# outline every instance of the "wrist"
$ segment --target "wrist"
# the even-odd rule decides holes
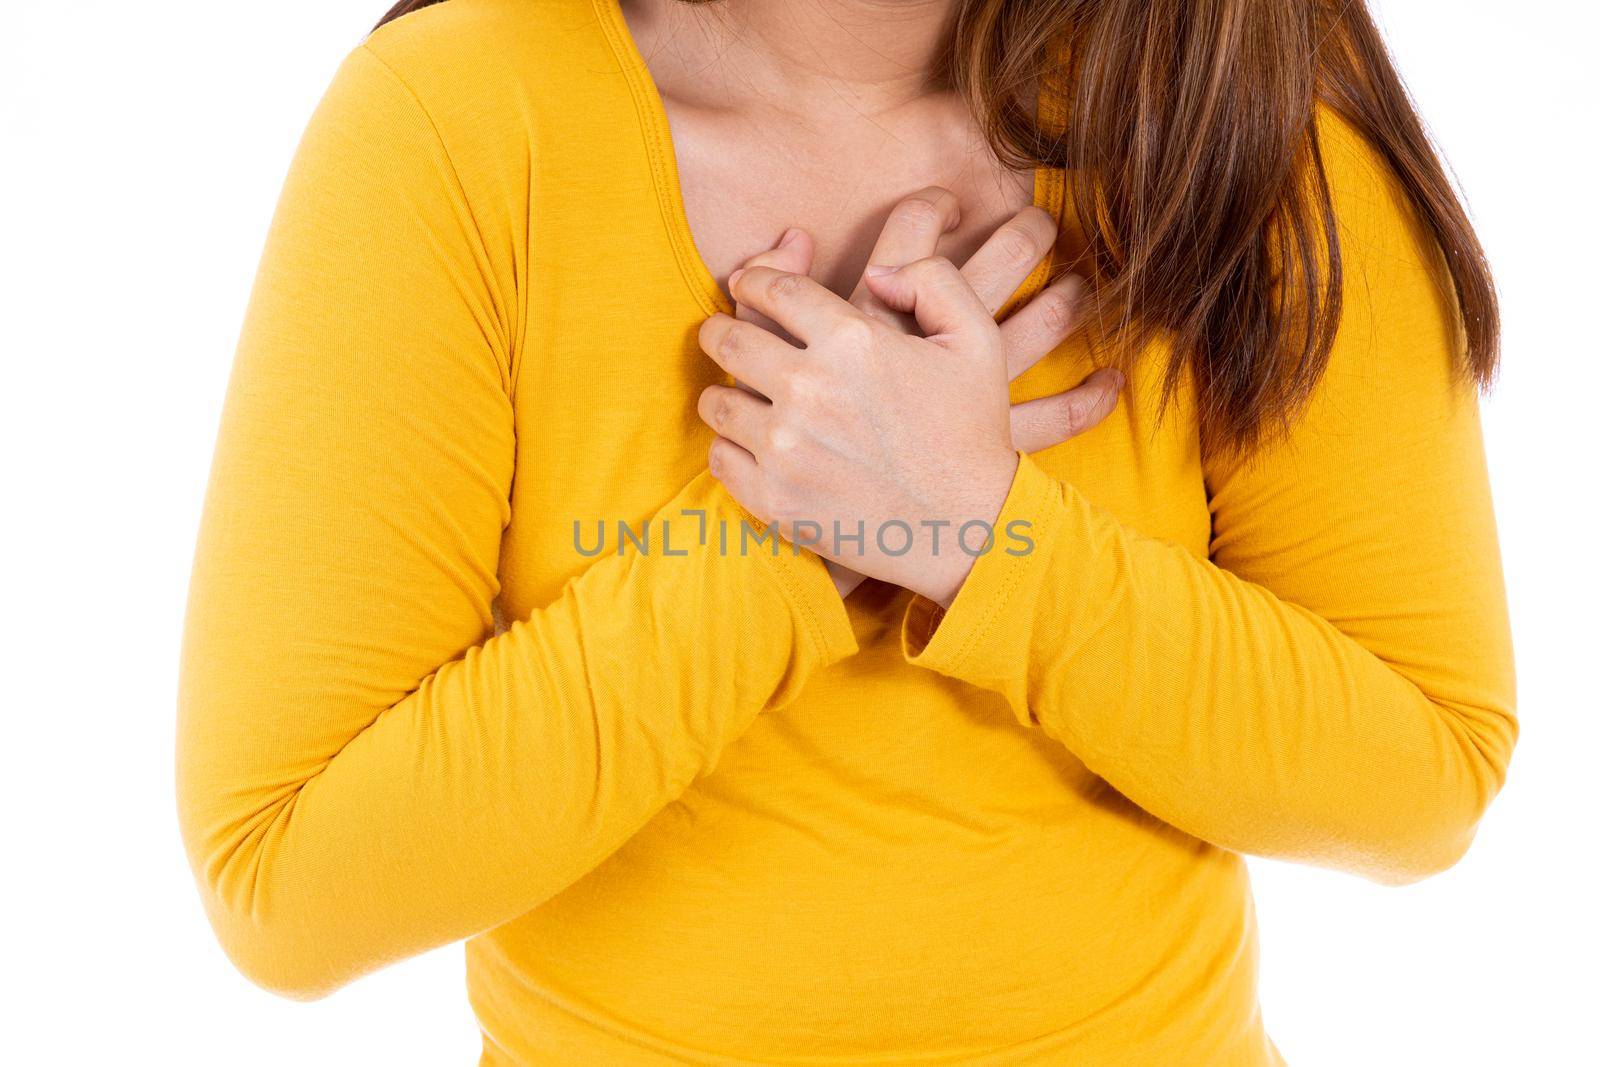
[[[962,484],[962,499],[945,513],[965,517],[951,523],[951,537],[936,547],[912,591],[948,609],[973,568],[978,556],[992,547],[995,534],[994,528],[1016,475],[1019,459],[1017,452],[1008,450],[983,465]],[[981,524],[981,529],[971,527],[974,522]]]

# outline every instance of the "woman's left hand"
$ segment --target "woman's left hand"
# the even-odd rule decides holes
[[[870,268],[866,286],[887,307],[913,315],[925,337],[910,336],[870,316],[806,276],[759,266],[735,272],[729,283],[732,297],[775,322],[806,347],[790,345],[762,327],[719,314],[705,321],[698,335],[702,347],[726,372],[759,392],[713,385],[700,395],[699,414],[719,434],[710,451],[711,471],[743,505],[795,543],[872,577],[900,585],[948,606],[997,518],[1016,469],[1004,347],[992,314],[950,261],[933,256],[899,268]]]

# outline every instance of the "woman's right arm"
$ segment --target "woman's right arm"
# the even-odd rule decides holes
[[[706,474],[694,480],[652,520],[652,538],[671,523],[673,552],[600,557],[553,602],[490,638],[501,532],[508,519],[515,442],[509,393],[511,293],[494,276],[450,157],[422,105],[383,60],[363,47],[348,58],[311,123],[291,171],[262,262],[228,392],[198,546],[183,645],[177,771],[182,832],[212,922],[229,956],[255,982],[286,995],[315,997],[381,965],[484,931],[528,911],[583,876],[683,791],[761,711],[787,702],[812,673],[855,648],[839,597],[815,556],[698,547],[702,518],[736,529],[746,513]]]

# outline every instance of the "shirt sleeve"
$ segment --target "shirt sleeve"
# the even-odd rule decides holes
[[[1462,854],[1505,774],[1517,731],[1509,628],[1475,394],[1453,368],[1459,333],[1447,276],[1394,178],[1349,128],[1329,119],[1323,134],[1345,262],[1345,306],[1331,361],[1308,410],[1288,437],[1248,457],[1206,461],[1213,533],[1208,559],[1139,532],[1023,458],[996,530],[1022,520],[1034,551],[1007,537],[980,559],[946,615],[925,599],[914,601],[903,626],[911,661],[1002,694],[1020,721],[1058,739],[1110,785],[1158,818],[1200,839],[1235,850],[1350,869],[1382,882],[1406,882],[1447,867]]]
[[[492,278],[449,157],[421,105],[378,56],[361,48],[346,60],[305,134],[274,219],[230,381],[196,553],[182,652],[177,767],[181,829],[209,916],[229,956],[257,983],[289,995],[313,997],[381,965],[493,927],[524,913],[583,876],[717,761],[720,751],[761,712],[789,701],[810,675],[856,648],[841,600],[816,557],[761,547],[723,553],[712,528],[753,520],[706,473],[690,482],[650,523],[659,551],[599,557],[552,602],[493,636],[497,562],[514,466],[506,297]]]

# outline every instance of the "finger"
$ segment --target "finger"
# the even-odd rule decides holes
[[[931,339],[952,338],[994,328],[993,317],[951,262],[941,257],[929,257],[897,269],[883,266],[868,267],[865,277],[866,283],[878,297],[894,310],[912,313],[924,334]]]
[[[740,321],[719,312],[705,320],[698,330],[698,340],[701,348],[710,358],[735,379],[768,396],[772,396],[798,351],[769,332],[752,323]]]
[[[765,519],[767,513],[762,498],[759,466],[753,455],[735,443],[725,438],[719,437],[712,441],[708,455],[709,470],[713,477],[721,483],[737,501],[759,518]]]
[[[1114,368],[1102,368],[1094,372],[1077,387],[1062,393],[1014,405],[1011,409],[1011,430],[1014,447],[1026,452],[1037,452],[1078,436],[1099,424],[1115,409],[1124,380],[1122,374]]]
[[[1075,275],[1069,275],[1052,284],[1007,318],[999,327],[1006,352],[1008,377],[1014,380],[1064,341],[1076,327],[1079,303],[1084,290],[1083,280]]]
[[[809,275],[814,261],[815,244],[813,239],[805,230],[790,227],[774,247],[751,257],[740,265],[742,269],[758,266],[763,266],[790,273]],[[782,327],[748,306],[735,302],[735,317],[743,321],[753,322],[786,340],[790,339]]]
[[[790,273],[809,274],[814,255],[814,241],[806,231],[797,227],[788,228],[772,248],[754,255],[741,264],[741,269],[763,266]]]
[[[961,268],[961,272],[992,317],[1053,248],[1056,236],[1056,225],[1049,213],[1036,206],[1030,206],[999,227]]]
[[[750,307],[771,319],[804,344],[821,336],[844,319],[860,319],[859,311],[816,281],[804,275],[778,271],[768,267],[754,267],[735,271],[729,278],[730,291],[736,301]]]
[[[772,407],[771,403],[742,389],[719,385],[712,385],[703,390],[698,398],[697,411],[702,420],[720,436],[732,441],[753,454],[758,455],[763,451]]]
[[[936,254],[941,237],[959,225],[960,215],[957,199],[951,191],[938,187],[927,187],[899,201],[893,208],[868,259],[868,266],[883,265],[899,267]],[[863,277],[851,295],[850,302],[872,317],[905,328],[910,324],[903,315],[889,308],[868,289]]]

